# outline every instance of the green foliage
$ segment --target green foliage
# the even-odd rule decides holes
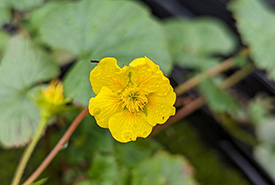
[[[1,26],[5,23],[7,23],[11,21],[12,13],[12,9],[19,10],[27,10],[40,6],[43,2],[45,0],[19,0],[21,1],[15,0],[1,0],[0,5],[0,26]]]
[[[83,162],[90,158],[96,153],[111,153],[114,149],[114,141],[112,137],[107,129],[100,128],[96,123],[93,117],[89,116],[86,116],[75,133],[75,137],[69,141],[68,146],[68,148],[64,154],[68,161],[69,162],[78,164]],[[71,119],[70,119],[65,122],[70,122],[76,117],[78,112],[71,111],[64,114],[67,115],[73,115]],[[69,147],[72,145],[74,147]]]
[[[275,172],[275,134],[274,136],[275,128],[275,120],[274,118],[270,118],[263,121],[259,124],[257,126],[256,133],[261,144],[256,147],[254,152],[255,156],[259,161],[267,170],[274,178]]]
[[[89,178],[77,184],[80,185],[86,184],[89,185],[97,184],[104,185],[117,185],[115,184],[124,185],[185,185],[195,185],[192,172],[192,167],[188,163],[183,157],[179,155],[175,156],[162,151],[155,154],[154,156],[148,157],[135,165],[134,168],[118,163],[116,158],[111,155],[105,155],[99,154],[95,155],[92,161],[91,167],[88,172]]]
[[[0,71],[0,97],[1,101],[0,108],[0,141],[3,145],[8,147],[13,146],[17,146],[25,144],[33,135],[38,125],[40,117],[38,108],[34,103],[30,96],[29,92],[34,85],[39,82],[51,79],[58,74],[58,68],[44,53],[37,49],[27,40],[19,36],[12,39],[11,40],[2,60]]]
[[[274,102],[274,100],[270,97],[265,96],[261,95],[256,97],[251,101],[249,102],[248,109],[248,114],[253,124],[259,124],[266,119],[271,116],[270,113],[271,110],[273,106],[272,105]]]
[[[131,167],[133,167],[140,163],[142,161],[151,156],[153,151],[157,151],[156,150],[161,148],[161,146],[154,142],[149,142],[146,140],[139,139],[138,142],[133,142],[125,144],[116,144],[115,153],[115,154],[117,158],[121,163]]]
[[[255,156],[258,160],[264,167],[275,181],[275,146],[265,145],[260,145],[255,149],[254,154]],[[274,133],[274,130],[273,131]]]
[[[264,4],[264,1],[256,0],[236,0],[231,3],[230,9],[232,10],[237,21],[237,26],[242,37],[244,43],[249,46],[250,53],[253,58],[256,65],[260,68],[267,70],[270,78],[275,79],[275,61],[274,63],[275,53],[274,55],[275,44],[273,41],[273,36],[275,32],[275,25],[271,23],[275,21],[275,16],[272,10]]]
[[[227,55],[231,53],[235,48],[236,44],[236,40],[233,35],[229,32],[223,23],[213,18],[207,18],[205,17],[192,20],[178,19],[171,19],[165,22],[166,33],[169,39],[171,52],[174,60],[180,65],[186,67],[193,67],[204,70],[207,68],[217,64],[217,59],[212,55],[218,54]]]
[[[11,12],[6,7],[2,7],[0,3],[0,26],[1,26],[6,23],[10,21],[11,16]]]
[[[8,34],[7,34],[4,32],[0,31],[0,58],[1,58],[6,48],[9,41],[9,37]],[[1,59],[0,61],[1,63]]]
[[[88,89],[91,89],[88,79],[89,73],[93,67],[89,62],[90,58],[99,60],[104,57],[109,56],[115,56],[118,60],[120,66],[129,64],[134,58],[147,56],[158,64],[165,73],[169,73],[171,69],[171,62],[169,54],[167,50],[166,40],[163,33],[160,25],[149,16],[148,11],[135,3],[126,1],[109,1],[105,0],[99,1],[93,1],[86,0],[82,1],[63,5],[51,11],[47,18],[42,24],[39,30],[42,40],[54,49],[60,49],[67,50],[79,56],[81,59],[68,74],[65,80],[65,87],[67,95],[87,106],[90,97],[95,95]],[[71,93],[75,89],[81,89],[83,90]],[[70,85],[73,78],[74,85]],[[116,16],[112,16],[115,11]]]
[[[83,105],[87,106],[90,98],[95,96],[95,95],[90,84],[89,77],[89,75],[91,71],[95,65],[90,63],[88,60],[84,60],[76,63],[73,67],[68,73],[65,79],[64,84],[65,93],[67,97],[71,97],[75,101],[81,102]],[[82,90],[80,92],[79,88],[80,89]]]
[[[181,121],[181,122],[175,124],[167,129],[156,136],[157,141],[158,141],[172,153],[184,155],[191,163],[195,170],[194,177],[198,182],[198,184],[209,185],[230,185],[235,184],[242,185],[246,185],[250,184],[245,177],[234,168],[230,167],[228,164],[221,160],[220,156],[218,156],[216,151],[209,147],[209,145],[205,145],[200,135],[197,130],[193,127],[191,123]]]
[[[233,98],[227,93],[219,88],[214,82],[212,79],[206,79],[201,83],[199,85],[199,89],[203,96],[206,100],[211,109],[212,109],[216,112],[229,112],[236,111],[237,107],[237,105]]]
[[[113,185],[115,184],[115,180],[117,177],[118,166],[114,156],[110,155],[105,155],[97,154],[93,159],[91,167],[88,173],[92,180],[93,178],[96,183],[98,184],[107,185]]]
[[[31,32],[36,32],[44,21],[45,20],[47,19],[47,15],[56,8],[57,8],[66,4],[66,2],[62,1],[52,1],[45,3],[42,7],[35,10],[30,13],[29,24],[29,28]]]
[[[275,129],[275,119],[270,119],[272,118],[264,120],[261,124],[259,124],[256,131],[257,133],[258,139],[262,142],[267,144],[274,145],[275,147],[275,137],[274,133]]]
[[[1,0],[1,5],[5,7],[13,8],[17,10],[28,10],[33,8],[36,7],[40,6],[44,1],[45,0],[19,0],[21,1],[13,0]]]
[[[182,156],[172,156],[165,152],[159,152],[152,157],[146,160],[141,163],[134,169],[133,174],[133,181],[132,185],[150,185],[154,184],[155,185],[193,185],[196,183],[192,177],[192,168]]]
[[[37,181],[30,184],[31,185],[42,185],[46,183],[48,179],[47,178],[43,178],[43,179]]]

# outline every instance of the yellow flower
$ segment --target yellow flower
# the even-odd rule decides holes
[[[122,68],[119,67],[115,58],[108,57],[101,60],[95,68],[90,72],[90,80],[93,90],[97,96],[89,101],[89,113],[94,116],[99,126],[105,128],[109,128],[112,135],[117,141],[124,142],[135,141],[137,137],[146,137],[151,133],[153,125],[165,123],[170,116],[175,114],[175,109],[174,105],[176,97],[168,79],[163,74],[158,65],[154,64],[148,57],[134,59],[129,65]]]
[[[66,104],[70,101],[66,99],[64,99],[64,91],[62,82],[58,80],[54,80],[52,81],[51,81],[48,87],[43,90],[40,89],[39,93],[38,91],[38,97],[36,100],[37,105],[41,108],[43,114],[45,114],[49,116],[53,115],[52,114],[60,112],[66,109]]]
[[[64,103],[63,88],[63,83],[57,80],[53,80],[48,87],[44,90],[44,94],[45,100],[46,101],[50,104],[55,105],[59,105]]]

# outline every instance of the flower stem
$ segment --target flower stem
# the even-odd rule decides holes
[[[63,146],[68,140],[79,124],[82,120],[87,114],[88,112],[88,108],[86,108],[79,114],[70,126],[63,136],[49,154],[40,165],[32,174],[23,184],[23,185],[27,185],[33,182],[44,170],[49,164],[52,160],[62,148]]]
[[[151,135],[151,136],[155,136],[156,135],[163,130],[169,126],[182,119],[201,107],[205,104],[205,100],[201,97],[199,97],[197,98],[186,105],[177,111],[175,115],[169,118],[166,124],[160,125],[159,125],[154,129],[152,134]],[[253,64],[249,64],[247,65],[224,80],[220,86],[221,89],[225,89],[230,87],[236,84],[247,77],[249,75],[255,70],[255,65]]]
[[[37,130],[31,142],[25,151],[23,155],[17,168],[16,172],[14,176],[11,184],[14,185],[18,185],[20,182],[21,178],[23,174],[28,161],[37,143],[38,142],[41,135],[46,125],[48,118],[49,117],[44,114],[40,114],[42,115],[42,117]]]
[[[244,67],[223,81],[220,87],[221,89],[225,89],[230,87],[236,84],[240,81],[242,80],[254,71],[256,67],[255,66],[253,63],[249,63],[251,64],[248,64]]]
[[[232,59],[230,58],[228,59],[216,66],[210,69],[204,73],[202,74],[200,74],[190,79],[184,83],[175,88],[175,92],[177,95],[178,96],[191,89],[197,85],[201,82],[202,82],[205,77],[211,77],[223,72],[233,67],[234,65],[234,63]]]

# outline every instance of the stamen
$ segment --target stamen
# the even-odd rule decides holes
[[[133,86],[127,87],[121,94],[121,98],[123,106],[130,111],[133,112],[143,111],[143,110],[148,102],[148,100],[146,94],[143,90],[139,88],[135,85]]]

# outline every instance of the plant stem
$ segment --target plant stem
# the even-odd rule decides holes
[[[255,66],[253,63],[249,63],[251,64],[248,64],[244,67],[223,81],[223,82],[220,87],[221,89],[225,89],[230,87],[236,84],[240,81],[242,80],[254,71],[256,67]]]
[[[70,126],[63,136],[52,150],[50,153],[40,165],[32,174],[23,184],[23,185],[27,185],[33,182],[44,170],[49,164],[52,160],[62,148],[63,146],[68,140],[79,124],[82,120],[87,114],[88,112],[88,108],[86,108],[79,114]]]
[[[44,114],[40,114],[42,115],[42,117],[37,130],[31,142],[28,146],[26,150],[25,150],[23,155],[18,166],[12,181],[12,185],[18,185],[20,182],[21,178],[23,174],[27,163],[37,143],[38,142],[41,135],[46,125],[48,118],[49,117],[44,115]]]
[[[160,132],[176,122],[180,120],[193,112],[199,108],[204,105],[205,101],[202,97],[201,97],[196,98],[196,99],[189,103],[185,106],[177,111],[177,112],[174,116],[170,117],[166,123],[162,125],[159,125],[155,128],[150,136],[154,137],[156,135]]]
[[[170,117],[166,123],[162,125],[159,125],[154,129],[152,134],[151,135],[151,136],[155,136],[156,135],[163,130],[169,126],[182,119],[201,107],[205,104],[205,100],[201,97],[199,97],[197,98],[180,109],[178,110],[174,116]],[[220,86],[220,88],[225,89],[230,87],[236,84],[247,77],[249,75],[255,70],[255,65],[253,64],[249,64],[244,67],[230,76],[225,80],[223,82]]]
[[[211,77],[223,72],[233,67],[234,65],[234,63],[232,59],[228,59],[216,66],[210,69],[204,73],[202,74],[200,74],[190,79],[184,83],[175,88],[175,92],[177,95],[178,96],[191,89],[197,85],[201,82],[202,82],[205,77]]]

